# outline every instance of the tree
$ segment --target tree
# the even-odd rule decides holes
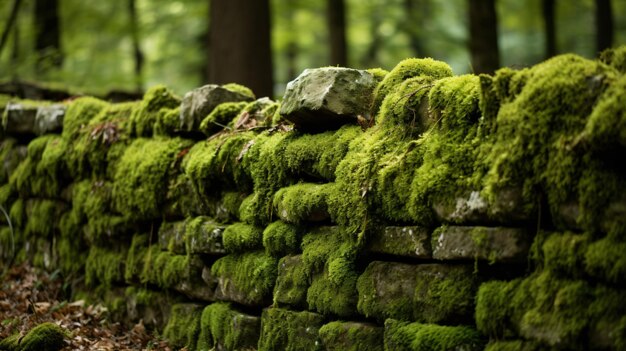
[[[499,68],[499,53],[497,33],[497,16],[495,6],[495,0],[468,0],[469,14],[469,33],[470,31],[469,45],[472,64],[474,73],[492,73]]]
[[[542,12],[544,24],[545,32],[545,44],[544,49],[545,59],[556,55],[557,50],[556,45],[556,37],[555,14],[555,0],[542,0]]]
[[[421,29],[423,23],[429,16],[430,9],[427,1],[413,0],[403,0],[403,6],[406,13],[406,17],[404,21],[404,29],[408,36],[410,45],[413,52],[416,57],[422,57],[427,56],[426,50],[424,44],[424,40]]]
[[[6,24],[4,29],[0,38],[0,54],[3,48],[7,41],[10,33],[14,25],[18,15],[20,6],[21,4],[21,0],[14,0],[9,17]]]
[[[142,74],[144,61],[144,56],[140,46],[138,16],[136,6],[136,0],[128,0],[128,7],[130,19],[130,29],[133,49],[134,67],[136,91],[138,92],[142,91],[143,87],[143,78]]]
[[[613,46],[613,35],[614,27],[611,4],[611,0],[595,0],[596,9],[595,14],[596,36],[596,43],[597,53]]]
[[[347,66],[347,47],[346,42],[345,5],[344,0],[327,0],[327,18],[329,31],[330,47],[330,65]]]
[[[211,0],[210,6],[209,63],[209,78],[212,83],[221,84],[233,82],[245,85],[252,89],[257,96],[272,96],[273,91],[272,64],[270,38],[270,21],[269,0]]]
[[[34,5],[35,48],[35,52],[37,56],[37,71],[41,73],[45,71],[51,66],[57,68],[61,68],[63,61],[63,54],[61,48],[61,39],[60,24],[58,6],[58,0],[35,0]]]

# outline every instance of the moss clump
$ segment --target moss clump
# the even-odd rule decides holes
[[[617,241],[607,237],[590,244],[584,254],[584,263],[585,271],[590,275],[601,279],[612,284],[624,285],[623,277],[626,277],[626,258],[623,253],[626,252],[626,243],[622,241]],[[581,252],[579,257],[582,258]]]
[[[249,103],[246,102],[226,102],[218,105],[216,108],[212,110],[206,118],[202,120],[199,128],[201,132],[208,136],[210,136],[223,129],[228,128],[229,123],[235,119]]]
[[[390,319],[385,322],[385,336],[384,341],[386,350],[397,350],[401,349],[415,351],[436,351],[455,350],[459,349],[466,350],[482,350],[484,346],[484,342],[478,332],[471,327],[461,326],[443,326],[431,324],[409,323]]]
[[[201,322],[201,330],[198,342],[198,349],[202,350],[217,349],[235,350],[256,349],[258,339],[260,330],[260,319],[257,317],[248,316],[241,313],[232,308],[231,304],[218,302],[205,307],[202,313]]]
[[[489,342],[485,348],[485,351],[530,351],[553,350],[534,341],[518,340],[514,340],[512,341],[495,341]]]
[[[141,283],[148,283],[156,285],[162,288],[172,288],[192,275],[190,261],[190,256],[186,255],[177,255],[164,251],[160,251],[158,245],[152,245],[143,255],[143,268],[139,277]]]
[[[172,307],[168,322],[163,332],[163,336],[174,346],[178,348],[185,348],[192,351],[197,349],[197,344],[201,329],[201,318],[203,306],[194,304],[175,304]]]
[[[337,190],[335,183],[322,184],[300,183],[279,190],[275,195],[273,200],[273,204],[279,217],[285,222],[299,224],[305,222],[323,222],[329,218],[327,200],[328,194]]]
[[[259,249],[262,245],[263,231],[262,229],[254,226],[242,223],[236,223],[229,226],[224,230],[223,237],[223,244],[226,251],[231,253],[240,252],[251,251],[255,249]]]
[[[229,129],[234,130],[246,130],[258,127],[269,127],[272,123],[272,119],[279,105],[278,103],[273,101],[266,97],[247,103],[241,111],[228,125]]]
[[[318,331],[323,322],[323,316],[309,312],[296,312],[278,308],[268,308],[263,311],[261,329],[261,336],[258,345],[258,351],[265,351],[282,350],[289,351],[312,350],[323,350],[322,346],[318,338]]]
[[[170,90],[162,85],[157,85],[147,90],[140,105],[133,113],[130,118],[131,129],[133,135],[141,137],[148,137],[152,135],[155,123],[163,114],[167,114],[169,110],[174,109],[180,106],[181,99]]]
[[[8,182],[10,176],[20,163],[26,156],[24,152],[24,148],[17,144],[17,140],[10,138],[3,138],[4,140],[0,141],[0,163],[1,161],[3,166],[0,170],[0,185]]]
[[[0,350],[17,351],[57,351],[62,349],[65,345],[64,340],[66,337],[66,331],[54,323],[46,322],[31,329],[25,336],[14,335],[5,339],[0,342]]]
[[[120,251],[113,251],[94,246],[90,248],[90,250],[85,265],[85,282],[87,286],[95,286],[99,283],[105,286],[109,287],[115,283],[124,282],[125,261],[127,256],[126,250]]]
[[[119,162],[114,179],[112,198],[115,209],[122,214],[132,214],[137,219],[148,219],[160,216],[170,175],[176,171],[176,162],[180,157],[180,152],[191,144],[187,141],[176,138],[174,139],[136,139],[128,146]]]
[[[376,67],[378,68],[371,68],[366,70],[367,72],[371,74],[378,83],[382,81],[388,73],[390,72],[386,70],[381,68]]]
[[[301,309],[306,307],[306,301],[307,291],[310,285],[311,273],[307,270],[307,266],[302,263],[301,255],[295,256],[286,256],[280,259],[278,263],[278,272],[275,289],[273,294],[275,307],[285,305]]]
[[[169,136],[174,136],[179,132],[181,128],[180,111],[180,106],[175,108],[163,108],[157,116],[156,120],[154,124],[153,131],[154,135]]]
[[[65,203],[52,200],[28,200],[26,209],[27,221],[24,230],[25,237],[32,237],[51,238],[57,231],[59,227],[59,219],[66,208]]]
[[[383,329],[372,325],[357,323],[335,321],[322,326],[319,331],[319,335],[322,343],[328,351],[383,351]]]
[[[620,47],[604,50],[600,55],[600,61],[601,61],[613,67],[623,74],[626,73],[626,46],[620,46]]]
[[[256,99],[256,97],[251,89],[245,86],[235,83],[230,83],[220,86],[223,88],[243,95],[250,98],[251,99]]]
[[[302,236],[302,229],[296,226],[282,221],[275,221],[265,228],[262,234],[263,245],[267,254],[276,257],[281,257],[288,254],[297,253],[300,249],[300,244]]]
[[[610,152],[612,147],[622,148],[626,147],[626,107],[621,103],[626,97],[626,75],[623,75],[612,83],[600,97],[589,118],[582,133],[578,138],[583,142],[588,143],[591,148],[600,152]]]
[[[82,97],[75,100],[68,106],[63,121],[63,129],[62,136],[67,142],[76,139],[84,127],[103,109],[109,104],[107,102],[91,97]]]
[[[243,253],[231,254],[221,258],[216,261],[211,268],[211,272],[222,281],[227,282],[223,288],[226,289],[232,288],[235,295],[240,295],[239,303],[250,304],[258,304],[271,299],[271,296],[275,281],[277,272],[277,260],[261,251]]]
[[[410,134],[417,135],[425,131],[434,121],[429,120],[430,116],[427,111],[428,103],[428,93],[435,79],[429,76],[416,76],[408,79],[402,82],[386,95],[380,108],[380,112],[376,118],[376,123],[381,125],[386,128],[407,128],[413,132]]]
[[[542,246],[542,250],[545,268],[569,277],[581,277],[582,273],[584,269],[583,265],[585,256],[585,252],[589,244],[590,239],[588,235],[584,235],[569,233],[560,234],[555,232],[546,239]]]
[[[186,254],[219,254],[224,253],[226,249],[224,231],[224,226],[215,222],[213,219],[205,216],[200,216],[196,217],[190,217],[185,220],[183,238]],[[245,238],[232,237],[229,244],[234,248],[238,245],[244,246],[252,243],[249,241],[245,241]],[[176,251],[176,242],[171,241],[168,245],[168,250],[172,251]]]
[[[372,115],[376,115],[385,97],[399,84],[409,78],[420,76],[428,76],[436,79],[445,77],[452,76],[452,70],[446,63],[428,58],[419,59],[415,58],[410,58],[402,61],[395,66],[382,80],[375,89],[372,110]]]

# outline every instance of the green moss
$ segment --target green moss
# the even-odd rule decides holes
[[[592,276],[597,277],[609,283],[623,285],[624,283],[623,279],[626,275],[626,258],[623,253],[626,252],[626,243],[622,241],[616,241],[610,238],[604,238],[590,244],[584,253],[584,264],[585,272]],[[577,256],[578,260],[583,258],[583,252],[577,253],[581,256]]]
[[[495,340],[497,341],[492,341],[487,344],[485,351],[531,351],[552,350],[552,349],[538,343],[531,341],[522,340],[504,341],[499,341]]]
[[[65,345],[64,339],[66,338],[66,331],[54,323],[47,322],[40,324],[32,329],[24,336],[15,341],[14,348],[9,347],[8,350],[23,351],[54,351],[61,350]],[[2,345],[0,345],[0,349],[2,349]]]
[[[5,140],[0,141],[0,163],[1,161],[3,166],[0,170],[0,184],[8,183],[11,173],[17,168],[19,164],[26,156],[23,151],[23,147],[17,144],[17,140],[10,138],[1,138]]]
[[[82,272],[85,267],[86,260],[88,255],[88,250],[84,242],[78,237],[62,236],[55,241],[57,256],[59,259],[59,267],[64,274],[68,276]]]
[[[239,115],[248,103],[246,102],[226,102],[221,104],[220,104],[214,109],[209,114],[201,123],[199,128],[201,132],[208,136],[210,136],[223,129],[227,128],[229,123]]]
[[[149,235],[134,235],[132,239],[130,248],[129,248],[127,256],[125,260],[125,265],[124,278],[127,283],[131,283],[139,281],[139,278],[143,270],[146,259],[145,257],[148,252],[150,241]]]
[[[24,231],[25,237],[32,237],[51,238],[57,231],[59,227],[59,219],[66,208],[65,204],[54,200],[30,200],[27,204],[26,212],[27,214],[27,221]]]
[[[372,325],[357,323],[335,321],[324,325],[320,328],[319,333],[320,339],[328,351],[383,351],[383,329]]]
[[[549,236],[542,245],[542,249],[544,260],[544,266],[552,271],[563,274],[570,277],[580,277],[583,270],[583,265],[585,257],[585,252],[589,244],[590,238],[586,235],[568,233],[560,234],[556,233]]]
[[[386,128],[407,128],[412,134],[417,135],[425,131],[433,121],[429,121],[429,116],[427,112],[427,98],[429,90],[433,85],[435,78],[428,76],[416,76],[408,79],[402,82],[392,90],[388,92],[380,108],[380,112],[376,117],[376,123],[381,125]]]
[[[491,281],[481,284],[478,290],[476,301],[475,319],[478,330],[484,334],[496,338],[511,335],[514,328],[511,324],[510,318],[512,311],[510,304],[516,289],[519,285],[519,280],[511,282]]]
[[[114,251],[94,246],[91,246],[85,265],[85,284],[92,287],[99,283],[107,287],[124,281],[125,262],[127,255],[126,250],[120,251]]]
[[[263,233],[262,229],[254,226],[242,223],[236,223],[229,226],[224,230],[223,237],[223,244],[226,251],[231,253],[249,251],[260,248],[262,244]]]
[[[626,147],[626,108],[622,102],[626,97],[626,75],[622,75],[608,87],[600,97],[591,114],[581,134],[578,138],[582,142],[588,143],[592,149],[602,152],[610,151],[610,147]]]
[[[325,221],[329,216],[328,212],[327,197],[329,193],[338,191],[334,183],[322,184],[301,183],[280,189],[274,196],[273,203],[275,209],[281,219],[289,223],[299,224],[305,222],[316,222]]]
[[[277,260],[261,251],[243,253],[231,254],[218,259],[211,268],[211,272],[220,279],[227,281],[239,292],[245,295],[244,300],[255,303],[270,299],[276,278],[277,270]]]
[[[241,94],[252,99],[256,99],[255,95],[251,89],[245,86],[235,83],[230,83],[220,86],[223,88],[229,90],[233,92],[236,92]]]
[[[461,326],[444,326],[432,324],[409,323],[388,319],[385,323],[385,334],[384,341],[386,350],[396,350],[427,351],[461,350],[482,350],[484,346],[484,342],[478,332],[471,327]]]
[[[301,256],[286,256],[280,259],[278,263],[278,273],[275,287],[273,295],[275,307],[285,305],[300,309],[306,307],[306,301],[307,291],[310,285],[311,273],[307,268],[307,266],[302,263]]]
[[[369,73],[372,74],[372,75],[377,82],[381,82],[389,72],[389,71],[386,70],[381,68],[376,67],[378,68],[372,68],[365,70]]]
[[[25,206],[24,201],[19,197],[12,205],[9,211],[9,217],[15,229],[16,228],[23,228],[26,222],[25,210]]]
[[[247,103],[241,111],[228,125],[230,130],[246,130],[259,127],[269,127],[272,123],[273,116],[279,105],[275,102],[266,97]]]
[[[92,97],[83,97],[73,100],[66,111],[63,121],[63,130],[62,135],[65,140],[69,142],[75,139],[86,125],[103,109],[108,105],[106,102]]]
[[[182,281],[190,276],[190,256],[186,255],[176,255],[166,251],[160,251],[159,245],[151,245],[143,255],[143,268],[139,277],[141,282],[153,284],[162,288],[173,288]]]
[[[168,322],[163,332],[163,336],[174,346],[178,348],[185,348],[188,350],[192,351],[197,349],[197,344],[201,329],[201,318],[203,306],[194,304],[175,304],[172,307]]]
[[[317,314],[309,312],[296,312],[278,308],[268,308],[263,311],[261,335],[258,346],[258,351],[264,351],[283,350],[288,351],[313,350],[322,350],[323,348],[318,338],[318,331],[323,322],[323,318]]]
[[[114,207],[119,213],[132,215],[137,219],[148,219],[160,216],[170,175],[176,171],[176,162],[179,158],[180,152],[189,146],[189,142],[182,139],[137,139],[129,145],[119,162],[115,175],[112,196]]]
[[[19,346],[20,334],[13,334],[1,340],[0,341],[0,350],[5,351],[15,351],[19,350]]]
[[[205,307],[202,313],[201,322],[201,330],[198,342],[198,349],[203,350],[216,349],[237,350],[256,349],[257,343],[259,337],[260,321],[258,317],[247,316],[233,309],[231,305],[227,303],[218,302]]]
[[[130,118],[132,134],[141,137],[146,137],[152,135],[155,123],[163,114],[167,114],[170,109],[174,109],[180,106],[181,99],[170,90],[161,84],[150,88],[145,93],[140,105],[133,113]]]
[[[265,228],[262,234],[263,245],[266,251],[266,253],[272,256],[279,257],[289,254],[297,253],[300,249],[300,245],[302,236],[302,231],[298,226],[281,221],[275,221]]]
[[[224,249],[228,249],[225,244],[224,225],[219,224],[209,217],[202,216],[190,217],[185,221],[183,238],[187,254],[219,254],[224,253]],[[244,246],[253,244],[251,241],[245,241],[245,239],[255,239],[249,238],[230,237],[230,243],[234,248],[238,245]],[[176,243],[169,241],[168,249],[172,252]]]
[[[400,62],[383,78],[374,91],[374,99],[372,109],[372,115],[376,115],[384,99],[394,88],[405,80],[409,78],[420,76],[429,76],[437,79],[453,75],[450,67],[445,63],[428,58],[419,59],[415,58],[409,58]]]
[[[621,46],[615,48],[604,50],[600,55],[600,61],[612,66],[613,67],[623,74],[626,73],[626,46]]]
[[[160,135],[164,136],[173,135],[180,131],[181,127],[180,112],[180,106],[175,108],[163,108],[157,116],[154,125],[154,135]]]

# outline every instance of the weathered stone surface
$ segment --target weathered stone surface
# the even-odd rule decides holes
[[[178,254],[186,254],[184,238],[186,221],[178,221],[176,222],[163,222],[159,229],[158,235],[159,239],[159,243],[161,250],[166,250]]]
[[[504,189],[496,190],[494,202],[491,203],[481,196],[479,191],[469,191],[458,195],[453,198],[441,198],[435,197],[433,200],[433,208],[438,220],[449,223],[462,224],[475,224],[512,223],[527,221],[531,216],[530,206],[525,206],[522,194],[522,190],[517,188],[508,188]]]
[[[322,344],[327,351],[361,351],[383,351],[383,328],[370,323],[348,322],[331,322],[321,327],[319,333]]]
[[[20,103],[10,102],[6,105],[2,118],[2,124],[3,128],[7,133],[22,134],[30,134],[34,132],[35,121],[37,113],[38,107],[34,105],[28,105]]]
[[[193,299],[207,301],[213,301],[215,298],[215,294],[217,283],[214,279],[211,279],[205,275],[206,267],[202,259],[196,255],[190,256],[186,270],[175,285],[173,289]]]
[[[344,124],[357,122],[358,115],[369,121],[369,108],[372,102],[373,92],[377,83],[373,76],[366,71],[336,67],[324,67],[326,68],[307,69],[296,79],[288,83],[280,111],[283,118],[293,122],[298,129],[312,131],[317,131],[335,129]]]
[[[210,218],[205,216],[200,216],[189,220],[188,218],[185,229],[185,241],[187,253],[192,254],[210,254],[217,255],[226,253],[222,240],[222,235],[225,229],[225,226],[218,224]]]
[[[322,316],[318,314],[310,312],[297,312],[279,308],[269,308],[262,311],[261,335],[258,346],[258,351],[290,350],[288,351],[305,350],[316,350],[320,349],[320,344],[318,332],[324,320]]]
[[[433,233],[432,245],[433,249],[433,258],[440,260],[487,260],[491,262],[521,262],[526,261],[532,237],[527,230],[520,228],[469,226],[442,226]]]
[[[302,308],[306,305],[306,294],[309,286],[308,277],[308,273],[305,266],[302,262],[301,255],[285,256],[279,261],[278,268],[278,272],[275,289],[273,294],[274,298],[274,302],[280,306],[286,305],[291,307]]]
[[[53,104],[55,105],[41,106],[37,109],[35,118],[33,130],[35,134],[40,135],[48,133],[54,133],[59,132],[62,130],[65,113],[67,106],[60,104]]]
[[[373,261],[358,279],[357,287],[359,295],[357,310],[367,317],[372,317],[381,322],[388,318],[410,321],[418,321],[432,323],[460,323],[470,321],[473,313],[474,299],[477,286],[477,279],[472,273],[472,267],[465,265],[453,265],[427,264],[413,265],[389,262]]]
[[[368,247],[371,252],[424,259],[431,259],[430,237],[429,232],[426,228],[417,226],[408,226],[404,227],[396,226],[388,226],[381,231],[374,233]]]
[[[214,84],[209,84],[193,90],[185,94],[181,103],[180,122],[180,129],[187,132],[197,131],[203,119],[219,104],[226,102],[251,101],[251,97],[235,92]]]

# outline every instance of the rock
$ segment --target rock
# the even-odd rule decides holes
[[[257,316],[242,313],[233,308],[228,303],[218,302],[208,306],[203,310],[201,322],[201,330],[198,342],[198,350],[255,350],[260,336],[261,324],[261,318]]]
[[[180,130],[190,132],[197,131],[203,119],[217,106],[222,103],[227,102],[252,101],[251,97],[238,92],[232,91],[217,85],[209,84],[193,90],[185,94],[182,101],[180,115]]]
[[[37,105],[19,103],[13,102],[9,102],[5,107],[2,117],[2,126],[5,131],[10,134],[30,134],[34,132],[35,121],[38,109]]]
[[[471,327],[465,326],[447,326],[432,324],[410,323],[390,319],[385,321],[384,338],[384,342],[385,350],[437,350],[460,351],[478,351],[483,350],[485,343],[480,333]]]
[[[206,277],[205,272],[207,268],[204,264],[203,260],[197,255],[191,255],[189,261],[187,268],[180,278],[178,282],[174,285],[174,289],[192,299],[207,301],[213,301],[215,298],[215,291],[217,286],[217,282]]]
[[[369,323],[349,322],[340,322],[339,321],[329,323],[321,327],[319,332],[320,338],[324,347],[328,351],[360,350],[375,351],[383,351],[383,328],[377,326]]]
[[[318,336],[318,332],[324,320],[323,316],[310,312],[297,312],[279,308],[268,308],[263,310],[261,328],[261,334],[258,346],[258,351],[289,350],[318,350],[320,342]]]
[[[308,278],[308,273],[305,266],[302,262],[301,255],[285,256],[279,261],[278,268],[278,272],[275,289],[273,294],[274,298],[274,302],[281,306],[285,305],[296,308],[302,308],[306,306],[306,296],[309,285]]]
[[[185,231],[185,227],[186,221],[178,221],[176,222],[163,222],[160,227],[158,233],[159,243],[161,250],[165,251],[169,251],[176,254],[184,254],[186,253],[184,237]]]
[[[324,67],[326,68],[307,69],[294,80],[288,83],[280,111],[281,116],[295,124],[296,128],[305,131],[320,131],[336,129],[342,125],[350,123],[356,123],[359,117],[368,122],[371,118],[369,111],[373,97],[373,92],[377,84],[376,79],[366,71],[336,67]]]
[[[491,262],[526,262],[531,240],[531,236],[525,229],[519,228],[495,227],[482,227],[442,226],[433,233],[432,247],[433,245],[433,258],[440,260],[487,260]]]
[[[405,227],[395,226],[388,226],[383,230],[372,234],[372,238],[369,244],[369,250],[374,253],[378,253],[417,258],[422,259],[431,259],[430,238],[429,231],[425,228],[417,226],[409,226]]]
[[[204,305],[192,303],[180,303],[172,306],[169,319],[166,326],[163,331],[163,337],[168,340],[169,343],[177,349],[185,347],[191,350],[195,350],[200,332],[200,328],[201,316]]]
[[[235,302],[247,306],[269,306],[272,302],[272,293],[276,281],[277,269],[277,260],[261,251],[234,254],[230,254],[219,259],[213,264],[211,271],[218,281],[215,298],[219,300]]]
[[[225,226],[218,224],[210,218],[205,216],[200,216],[193,218],[189,218],[186,222],[185,234],[184,238],[188,255],[189,254],[203,254],[220,255],[226,253],[222,240],[223,233],[225,229]]]
[[[177,300],[166,292],[157,291],[132,287],[126,289],[125,295],[127,316],[130,321],[135,323],[142,320],[146,327],[154,328],[161,331],[169,318],[169,314],[172,306]]]
[[[67,106],[60,104],[53,104],[55,105],[41,106],[37,109],[33,130],[35,134],[40,135],[51,133],[60,133],[63,127],[63,122]]]

